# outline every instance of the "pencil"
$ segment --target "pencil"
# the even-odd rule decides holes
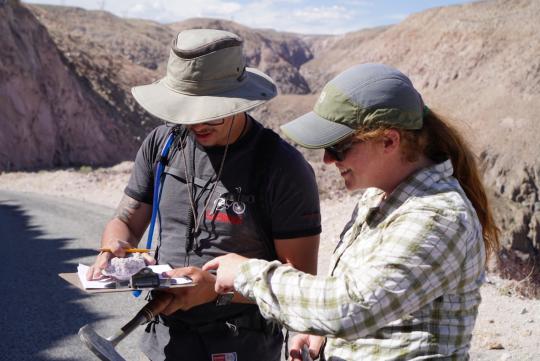
[[[123,250],[127,253],[147,253],[153,251],[150,249],[132,248],[128,248]],[[101,252],[111,252],[111,249],[109,248],[101,248],[97,250]]]

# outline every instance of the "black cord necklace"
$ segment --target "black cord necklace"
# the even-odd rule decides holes
[[[200,213],[197,213],[197,206],[198,202],[207,189],[214,177],[211,177],[205,184],[198,197],[196,197],[195,178],[195,155],[196,147],[194,142],[192,165],[192,172],[191,177],[188,172],[187,157],[183,147],[182,150],[182,154],[184,161],[184,165],[188,194],[189,202],[190,206],[187,213],[186,241],[185,246],[185,257],[184,266],[189,266],[190,262],[189,261],[191,251],[198,247],[194,247],[204,215],[213,196],[220,180],[230,143],[230,137],[235,116],[233,116],[227,135],[226,146],[221,160],[219,169],[216,175],[214,183]]]

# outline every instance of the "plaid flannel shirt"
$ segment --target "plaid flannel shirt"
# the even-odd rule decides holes
[[[328,360],[421,360],[434,358],[448,360],[469,360],[468,351],[481,297],[479,289],[484,279],[485,254],[481,228],[474,209],[453,174],[451,162],[447,161],[416,172],[402,183],[385,199],[381,191],[370,187],[364,192],[343,235],[334,252],[330,265],[330,276],[311,276],[275,261],[251,260],[243,264],[235,282],[235,288],[245,296],[256,301],[264,317],[275,320],[294,331],[328,336],[325,353]]]

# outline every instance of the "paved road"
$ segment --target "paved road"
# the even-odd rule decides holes
[[[64,199],[29,194],[0,191],[0,243],[3,249],[0,267],[0,360],[18,361],[63,360],[93,360],[97,359],[81,344],[77,335],[78,328],[90,322],[101,335],[109,336],[144,305],[144,300],[132,297],[130,293],[98,295],[89,295],[72,287],[56,275],[62,272],[74,272],[78,263],[90,264],[95,256],[95,250],[103,225],[112,213],[112,209]],[[142,328],[120,343],[118,351],[128,360],[140,360],[136,344]]]

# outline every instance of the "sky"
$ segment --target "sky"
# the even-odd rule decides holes
[[[366,28],[398,23],[412,13],[420,12],[429,8],[472,2],[471,0],[341,0],[332,1],[322,0],[159,0],[27,0],[23,2],[83,7],[87,9],[103,9],[121,17],[149,19],[163,23],[175,22],[194,17],[204,17],[228,19],[253,28],[270,28],[281,31],[309,34],[341,34]]]

